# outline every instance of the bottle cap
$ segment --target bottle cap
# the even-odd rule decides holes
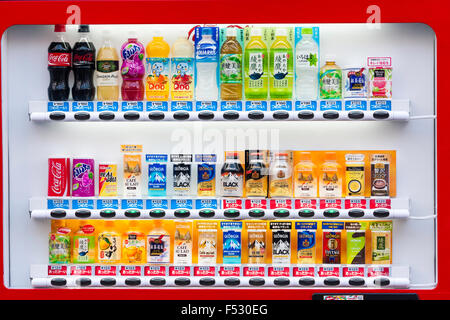
[[[212,29],[208,27],[203,27],[201,30],[201,35],[203,36],[208,35],[212,35]]]
[[[325,56],[325,62],[335,62],[336,60],[336,55],[332,54],[329,54]]]
[[[275,31],[275,36],[287,36],[287,30],[284,28],[277,28]]]
[[[236,37],[237,35],[237,28],[227,28],[226,31],[226,36],[229,37]]]
[[[239,157],[239,153],[237,152],[227,152],[226,154],[226,158],[231,159],[238,159]]]
[[[313,32],[312,28],[302,28],[301,33],[303,35],[307,35],[305,34],[312,35],[313,33]]]
[[[262,36],[262,29],[260,28],[251,28],[250,31],[250,36]]]
[[[82,33],[80,32],[90,32],[89,25],[80,25],[78,31],[78,32]]]
[[[56,24],[54,27],[54,32],[66,32],[66,26],[63,24]]]

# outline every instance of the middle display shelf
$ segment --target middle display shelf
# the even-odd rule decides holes
[[[410,209],[410,202],[408,198],[383,198],[377,197],[367,198],[311,199],[289,198],[107,198],[103,197],[81,198],[65,197],[67,198],[31,198],[29,204],[29,211],[32,218],[41,219],[209,219],[340,219],[399,219],[409,217]]]

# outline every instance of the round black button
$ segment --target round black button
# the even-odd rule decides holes
[[[253,218],[260,218],[264,216],[265,214],[264,210],[258,209],[253,209],[249,211],[249,216]]]
[[[224,284],[228,286],[238,286],[240,283],[240,279],[238,278],[228,278],[224,280]]]
[[[374,279],[374,284],[378,286],[388,286],[390,284],[390,280],[388,278],[380,277],[382,278],[378,278]]]
[[[104,209],[100,211],[100,216],[104,218],[110,218],[115,217],[115,210],[111,209]]]
[[[253,111],[248,114],[248,118],[252,120],[260,120],[264,119],[264,113],[255,111]]]
[[[157,218],[161,218],[165,216],[165,211],[161,209],[153,209],[152,211],[151,209],[149,213],[150,217]]]
[[[149,283],[152,285],[157,286],[162,286],[166,284],[166,280],[164,278],[156,277],[151,279],[150,279]]]
[[[90,118],[90,114],[86,112],[79,112],[74,115],[74,118],[77,120],[82,120],[80,121],[89,120]]]
[[[202,278],[199,280],[199,284],[205,286],[213,286],[215,283],[215,279],[213,278]]]
[[[314,113],[309,111],[302,111],[297,114],[297,116],[298,118],[304,120],[310,120],[314,118]]]
[[[290,280],[287,278],[277,278],[274,280],[274,284],[278,286],[288,286],[290,284]]]
[[[273,114],[273,118],[277,120],[284,120],[289,118],[289,113],[284,111],[278,111]]]
[[[249,284],[253,286],[263,286],[265,284],[265,280],[262,278],[252,278],[249,280]]]
[[[129,120],[138,120],[140,117],[139,113],[135,112],[126,112],[124,115],[124,119]]]
[[[51,279],[51,285],[54,286],[65,286],[67,283],[66,279],[62,278],[53,278],[55,279]]]
[[[313,286],[315,284],[315,280],[314,278],[306,277],[301,277],[299,280],[299,284],[303,286]]]
[[[128,278],[125,280],[125,284],[129,286],[139,286],[141,284],[141,280],[138,278]]]
[[[174,285],[182,286],[186,286],[190,284],[191,282],[189,278],[176,278],[174,282],[176,284]]]
[[[348,117],[351,119],[360,119],[364,118],[364,113],[361,111],[351,111],[348,113]]]
[[[373,113],[373,117],[376,119],[385,119],[389,118],[389,112],[385,111],[376,111]]]
[[[349,284],[352,286],[363,286],[365,284],[365,280],[362,278],[352,278],[349,280]]]
[[[332,218],[340,216],[339,215],[339,211],[335,209],[328,209],[323,212],[323,215],[328,218]]]
[[[338,286],[340,284],[340,280],[337,278],[328,278],[324,280],[324,284],[328,286]]]
[[[331,120],[340,118],[339,117],[339,113],[334,111],[327,111],[323,113],[323,118],[325,119],[329,119]]]
[[[54,218],[62,218],[66,216],[66,211],[61,209],[55,209],[50,212],[50,216]]]
[[[306,218],[313,217],[315,213],[314,214],[314,210],[308,209],[303,209],[298,212],[298,214],[301,218],[302,217]]]
[[[289,210],[285,209],[276,209],[273,214],[274,214],[275,217],[280,218],[285,218],[289,216],[290,212]]]
[[[92,282],[90,278],[80,278],[76,280],[76,284],[83,287],[88,286],[89,286],[93,283]]]
[[[190,211],[186,209],[177,209],[179,210],[175,210],[174,215],[175,217],[180,218],[186,218],[190,216]]]
[[[209,218],[214,217],[215,213],[215,211],[211,209],[203,209],[199,211],[199,216],[203,218]]]
[[[235,218],[239,217],[240,213],[240,211],[238,210],[232,209],[228,209],[224,211],[224,216],[228,218]]]
[[[235,120],[239,119],[239,114],[238,112],[228,111],[223,114],[223,118],[226,120]]]
[[[383,209],[377,209],[373,211],[373,215],[378,218],[384,218],[388,217],[390,213],[389,210]]]
[[[87,218],[91,216],[91,211],[86,209],[80,209],[75,212],[75,216],[79,218]]]
[[[100,284],[103,286],[114,286],[116,284],[116,280],[113,278],[104,278],[100,280]]]
[[[364,210],[358,209],[352,209],[348,211],[348,215],[353,218],[359,218],[364,216],[365,214]]]
[[[165,118],[165,114],[162,112],[152,112],[148,114],[148,118],[151,120],[163,120]]]
[[[115,114],[111,112],[103,112],[99,114],[99,119],[108,121],[109,120],[114,120],[115,118]]]
[[[180,111],[179,112],[175,112],[173,115],[173,118],[176,120],[185,120],[189,119],[190,116],[188,112]]]
[[[140,216],[140,211],[136,209],[129,209],[125,211],[124,215],[127,217],[132,218],[136,218]]]
[[[66,116],[65,117],[65,113],[59,112],[52,112],[49,116],[50,119],[52,120],[59,121],[64,120]]]
[[[214,114],[213,112],[205,111],[204,112],[200,112],[198,115],[198,118],[201,120],[210,120],[214,119]]]

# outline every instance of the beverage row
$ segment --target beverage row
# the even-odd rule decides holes
[[[142,153],[123,154],[123,173],[119,178],[117,162],[99,162],[98,167],[98,197],[118,197],[120,184],[124,197],[141,197],[144,193],[151,197],[181,196],[216,197],[286,197],[309,198],[376,197],[394,197],[396,193],[396,184],[395,151],[294,151],[276,152],[265,150],[248,150],[239,152],[225,152],[225,161],[220,165],[215,154],[163,154],[144,154],[147,165],[147,187],[145,192],[143,186]],[[92,197],[96,195],[96,167],[94,158],[52,158],[48,159],[48,196],[52,197],[57,196]]]
[[[95,45],[89,40],[89,25],[79,26],[80,39],[72,47],[64,39],[65,25],[55,25],[55,31],[58,39],[51,43],[48,49],[48,69],[50,73],[50,84],[48,88],[48,96],[51,101],[68,101],[70,89],[68,81],[70,70],[74,71],[74,83],[72,89],[72,98],[77,101],[92,101],[96,95],[94,76],[97,88],[97,100],[106,101],[119,100],[119,72],[122,78],[121,95],[123,101],[144,101],[144,93],[148,101],[179,101],[194,100],[194,87],[196,101],[232,100],[278,100],[289,100],[294,98],[304,100],[349,98],[392,98],[392,62],[390,57],[367,57],[367,65],[357,64],[342,69],[338,66],[334,55],[327,55],[323,66],[319,71],[319,28],[291,27],[230,27],[226,28],[212,27],[195,27],[195,43],[185,37],[181,36],[170,46],[161,35],[154,36],[145,48],[136,37],[129,38],[120,49],[122,61],[119,69],[119,55],[107,36],[96,57]]]
[[[333,221],[269,221],[255,220],[249,221],[153,220],[53,220],[49,237],[49,262],[53,263],[148,264],[202,265],[227,264],[314,264],[318,263],[329,264],[392,264],[392,221],[372,221],[368,222],[358,221],[339,222]]]

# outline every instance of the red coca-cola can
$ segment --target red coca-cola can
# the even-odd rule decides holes
[[[48,158],[48,197],[59,197],[70,196],[70,158]]]

